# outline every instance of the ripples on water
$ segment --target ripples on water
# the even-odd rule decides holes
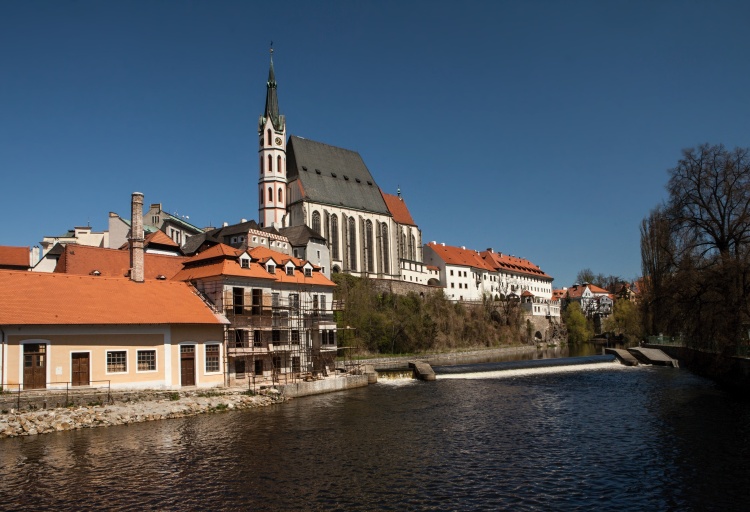
[[[206,510],[746,510],[749,491],[750,405],[731,399],[709,382],[678,369],[650,367],[629,368],[608,362],[586,366],[495,372],[439,374],[436,382],[396,380],[357,390],[295,400],[279,406],[136,425],[0,440],[0,509]]]

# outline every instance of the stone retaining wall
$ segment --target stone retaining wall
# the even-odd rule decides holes
[[[171,392],[169,399],[134,401],[132,396],[125,402],[107,405],[59,408],[47,410],[19,413],[14,411],[0,415],[0,438],[39,434],[59,431],[136,423],[155,420],[185,417],[203,413],[245,409],[273,404],[284,400],[277,394],[262,396],[253,396],[240,393],[200,393],[184,394]]]

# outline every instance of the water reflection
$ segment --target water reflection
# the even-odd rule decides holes
[[[402,510],[406,509],[623,510],[742,510],[749,496],[750,406],[727,396],[709,382],[678,369],[597,364],[598,368],[552,369],[500,378],[487,374],[433,382],[397,381],[348,392],[312,397],[262,409],[0,441],[0,478],[4,508],[21,510],[85,508],[115,510],[249,510]]]

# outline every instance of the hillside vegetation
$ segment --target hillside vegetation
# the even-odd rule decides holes
[[[487,301],[483,303],[467,305],[448,301],[441,290],[437,290],[422,297],[413,292],[405,296],[375,291],[372,280],[359,278],[345,274],[333,274],[332,279],[338,285],[334,292],[334,299],[344,302],[344,310],[337,312],[339,331],[339,346],[353,346],[358,354],[402,354],[493,347],[523,343],[526,338],[521,329],[522,316],[517,303]]]

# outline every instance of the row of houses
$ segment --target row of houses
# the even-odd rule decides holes
[[[0,248],[0,269],[3,289],[0,329],[2,340],[0,383],[5,387],[34,388],[89,384],[101,380],[114,387],[176,387],[269,383],[329,374],[333,369],[339,341],[331,274],[342,272],[365,278],[399,282],[419,290],[441,290],[452,301],[518,300],[528,316],[552,322],[560,318],[560,301],[552,290],[552,277],[528,260],[491,250],[481,251],[431,242],[423,245],[421,232],[400,191],[391,195],[381,189],[358,152],[287,134],[286,116],[280,115],[274,67],[271,59],[266,87],[266,103],[258,125],[258,219],[204,228],[192,224],[187,216],[167,212],[161,203],[153,203],[144,211],[143,194],[132,194],[130,219],[110,211],[107,231],[95,232],[90,226],[76,227],[60,235],[43,237],[40,249]]]
[[[144,235],[141,216],[143,195],[135,192],[132,197],[133,226],[126,246],[116,249],[67,243],[58,245],[53,272],[31,271],[19,261],[21,250],[0,249],[0,262],[6,263],[0,273],[0,341],[0,382],[4,389],[46,389],[100,385],[112,388],[167,388],[273,384],[332,373],[339,338],[333,316],[333,282],[310,262],[269,248],[268,240],[256,246],[231,247],[216,238],[202,243],[203,249],[190,256],[183,254],[178,243],[161,232]]]

